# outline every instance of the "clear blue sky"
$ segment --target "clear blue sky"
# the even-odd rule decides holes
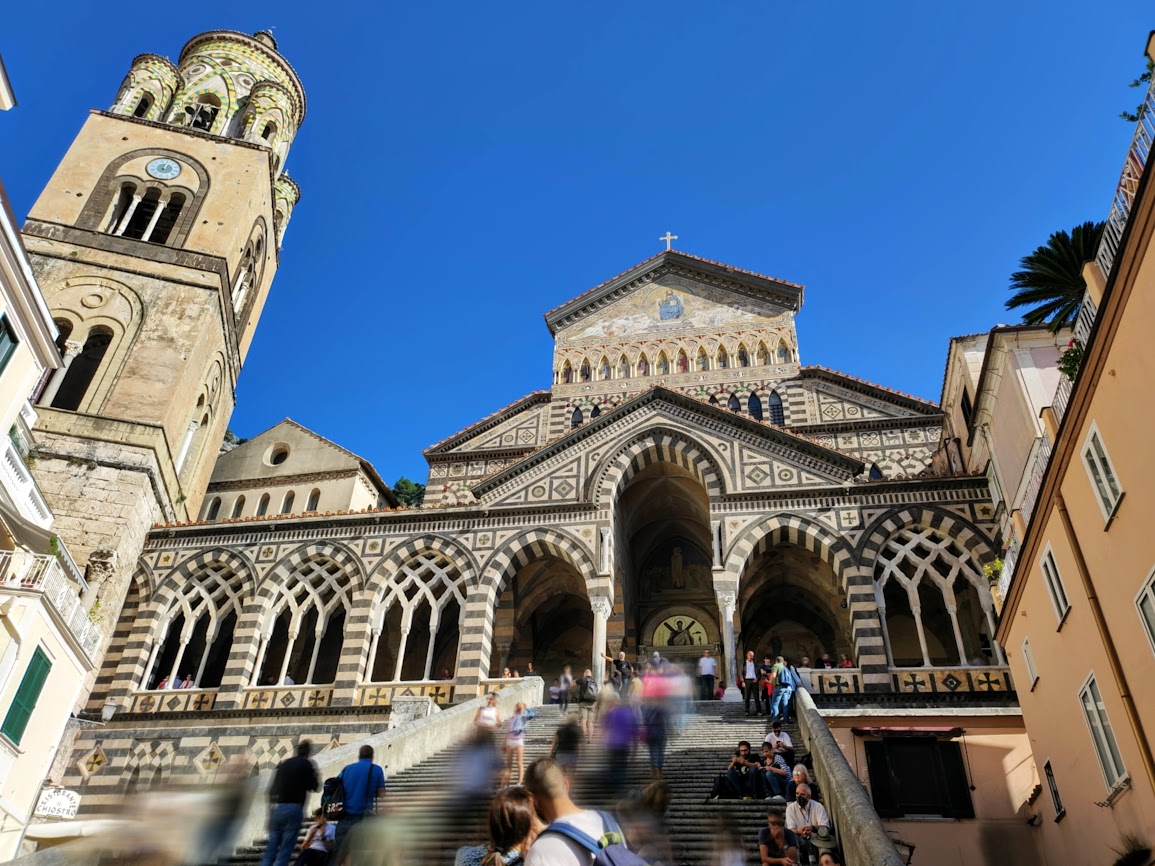
[[[1126,85],[1144,69],[1142,52],[1155,12],[1149,2],[895,3],[394,3],[386,4],[215,2],[130,8],[76,1],[18,4],[7,10],[0,45],[20,106],[0,119],[0,170],[19,218],[24,216],[91,107],[108,108],[134,55],[147,51],[175,58],[188,37],[213,28],[251,31],[271,26],[308,91],[309,113],[286,165],[304,191],[287,232],[281,266],[238,388],[233,430],[250,437],[288,415],[370,459],[387,479],[426,476],[421,449],[550,381],[551,343],[541,313],[659,251],[658,236],[671,229],[687,252],[806,284],[806,301],[798,321],[802,359],[937,401],[948,337],[1018,319],[1002,307],[1015,263],[1056,229],[1105,216],[1133,128],[1117,115],[1141,101]]]

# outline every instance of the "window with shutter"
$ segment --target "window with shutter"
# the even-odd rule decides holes
[[[874,806],[880,817],[893,818],[908,816],[938,816],[950,818],[974,818],[974,812],[966,773],[959,743],[929,737],[889,737],[880,741],[865,742],[868,769]]]
[[[10,707],[0,728],[0,732],[15,744],[19,744],[26,729],[51,667],[51,663],[43,650],[38,647],[32,657]]]

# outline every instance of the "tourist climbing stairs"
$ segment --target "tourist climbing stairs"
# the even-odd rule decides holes
[[[765,716],[746,717],[741,703],[697,702],[685,716],[683,729],[671,732],[663,778],[671,788],[671,802],[666,822],[675,864],[709,866],[720,816],[727,816],[740,834],[748,862],[757,862],[757,832],[765,825],[768,808],[784,811],[784,806],[761,801],[707,800],[716,776],[725,770],[739,740],[749,740],[756,754],[770,726]],[[485,841],[488,798],[473,798],[464,804],[454,796],[464,750],[461,745],[448,744],[440,753],[389,779],[386,798],[404,836],[405,862],[427,866],[451,866],[456,848]],[[580,807],[612,809],[620,799],[605,790],[605,765],[601,753],[591,750],[584,755],[571,795]],[[527,727],[525,763],[548,754],[550,740],[563,718],[557,706],[542,706]],[[645,747],[636,749],[626,773],[626,798],[652,781]],[[231,862],[237,866],[258,866],[263,849],[263,839],[257,845],[241,849]],[[796,763],[805,758],[796,726],[785,726],[794,742]]]

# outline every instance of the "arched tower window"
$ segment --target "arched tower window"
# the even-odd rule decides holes
[[[205,520],[210,521],[215,521],[218,517],[221,504],[221,497],[213,497],[210,502],[206,511]]]
[[[115,232],[124,237],[139,240],[145,238],[146,232],[150,233],[155,224],[154,216],[160,207],[160,189],[150,188],[144,194],[136,203],[135,208],[130,204],[129,209],[125,214],[125,221]]]
[[[748,410],[751,417],[757,420],[763,420],[763,410],[761,401],[759,397],[756,393],[750,393],[748,400]]]
[[[270,501],[270,495],[266,493],[260,497],[256,512],[257,516],[264,516],[267,514]]]
[[[207,93],[201,95],[194,104],[185,107],[185,111],[188,126],[195,129],[206,131],[211,131],[221,107],[220,100],[215,95]]]
[[[142,118],[147,115],[153,104],[153,97],[147,93],[143,93],[140,98],[131,115],[136,118]]]
[[[575,408],[571,416],[571,428],[578,428],[584,421],[583,413],[580,408]]]
[[[274,123],[269,122],[264,125],[260,137],[266,141],[271,141],[276,132],[276,127]]]
[[[233,518],[237,518],[241,516],[244,509],[246,499],[244,495],[239,495],[235,501],[232,509],[231,516]]]
[[[783,404],[779,394],[775,391],[770,394],[768,401],[768,419],[770,423],[776,426],[784,426],[785,421]]]
[[[590,415],[591,420],[595,419],[601,415],[601,411],[599,406],[595,405],[592,409]]]
[[[884,478],[883,474],[878,467],[876,463],[871,463],[868,476],[870,480],[881,480]]]
[[[293,491],[288,491],[284,497],[281,509],[281,514],[291,514],[294,503],[295,495]]]
[[[113,335],[107,328],[96,327],[89,335],[80,354],[73,360],[67,371],[61,385],[52,401],[51,407],[74,411],[78,409],[95,376],[112,341]]]
[[[741,404],[736,394],[731,393],[727,403],[727,408],[731,411],[736,413],[741,411]]]
[[[167,688],[176,688],[184,679],[191,679],[193,688],[210,689],[220,687],[232,646],[235,627],[243,606],[236,573],[226,563],[212,563],[183,583],[179,595],[173,601],[162,619],[163,641],[156,644],[142,684],[146,688],[157,688],[163,682]]]
[[[65,351],[65,345],[71,335],[73,328],[72,324],[68,320],[62,319],[55,319],[54,321],[58,329],[58,334],[55,343],[58,350],[63,354]]]
[[[166,244],[186,202],[186,197],[181,193],[175,192],[170,194],[167,203],[163,205],[160,215],[156,221],[150,234],[142,239],[155,244]]]
[[[315,488],[311,491],[307,501],[306,510],[308,512],[314,512],[318,510],[321,492],[320,492],[319,488]]]

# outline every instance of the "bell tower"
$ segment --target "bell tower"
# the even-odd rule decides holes
[[[299,79],[270,34],[214,31],[197,35],[184,46],[177,64],[153,53],[136,56],[110,110],[93,110],[28,216],[23,235],[40,283],[60,330],[64,365],[45,385],[39,398],[34,473],[56,516],[56,530],[88,573],[91,597],[107,624],[116,621],[147,532],[157,522],[185,521],[197,513],[234,404],[235,385],[277,268],[280,246],[300,190],[283,169],[305,112],[305,95]]]

